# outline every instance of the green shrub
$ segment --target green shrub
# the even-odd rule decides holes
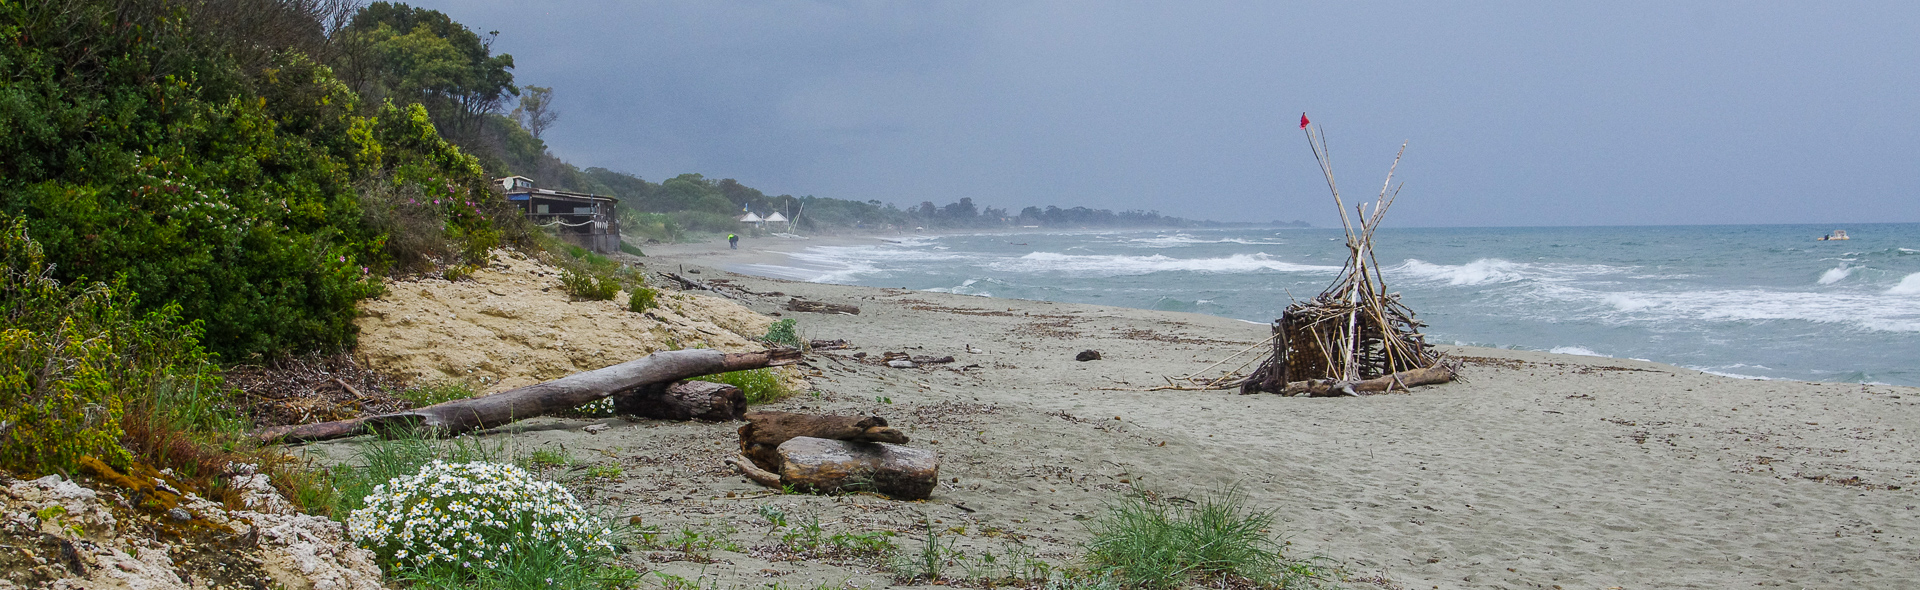
[[[74,470],[82,456],[95,456],[115,466],[124,466],[132,456],[121,446],[122,420],[128,412],[138,412],[145,422],[160,427],[234,431],[243,427],[228,402],[211,355],[199,347],[200,324],[181,320],[178,306],[166,305],[146,314],[137,313],[137,296],[122,282],[65,287],[52,278],[42,246],[29,237],[24,220],[0,216],[0,259],[6,266],[0,278],[0,360],[0,460],[0,470],[31,475]]]
[[[648,287],[636,287],[631,291],[628,306],[631,312],[640,313],[658,307],[657,299],[658,295],[658,290]]]
[[[622,241],[619,246],[619,250],[624,253],[634,256],[641,257],[645,257],[646,255],[640,248],[628,242]]]
[[[695,379],[731,385],[741,389],[749,404],[759,404],[772,402],[790,396],[793,392],[786,386],[777,372],[770,368],[762,368],[696,377]]]
[[[1265,533],[1275,522],[1274,512],[1247,508],[1245,495],[1236,491],[1220,492],[1197,501],[1167,498],[1151,492],[1136,491],[1113,505],[1091,525],[1092,539],[1086,543],[1091,573],[1116,579],[1127,587],[1166,590],[1182,587],[1191,582],[1216,580],[1227,577],[1239,578],[1261,587],[1298,587],[1315,583],[1325,575],[1308,562],[1290,561],[1282,556],[1282,546]]]
[[[643,213],[629,207],[622,209],[622,233],[643,239],[651,239],[666,243],[673,243],[683,239],[685,232],[680,224],[671,216],[661,213]]]
[[[619,282],[613,279],[596,277],[585,273],[568,269],[563,271],[561,278],[564,290],[572,297],[578,300],[588,300],[601,301],[613,299],[621,287]]]
[[[788,318],[777,321],[770,325],[766,333],[760,340],[768,343],[799,348],[803,343],[796,331],[796,319]]]
[[[475,160],[444,140],[420,105],[366,104],[330,70],[306,56],[291,32],[276,40],[205,29],[232,20],[210,13],[224,4],[159,0],[132,5],[101,0],[0,3],[0,57],[9,75],[0,97],[0,178],[8,179],[0,210],[22,216],[47,253],[53,278],[72,284],[117,280],[141,295],[136,312],[155,312],[175,304],[182,319],[203,322],[203,344],[229,361],[353,345],[355,302],[381,293],[379,275],[392,267],[415,267],[434,257],[444,264],[479,261],[492,248],[524,232]],[[281,20],[276,30],[305,30]]]

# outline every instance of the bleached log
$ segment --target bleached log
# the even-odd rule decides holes
[[[725,353],[707,348],[654,353],[642,358],[496,394],[448,402],[401,412],[323,423],[272,427],[255,431],[251,436],[263,442],[294,442],[336,439],[391,429],[420,428],[442,437],[497,426],[519,420],[572,409],[584,404],[647,385],[672,382],[703,375],[792,364],[802,359],[798,350],[780,349],[748,353]]]
[[[1431,367],[1407,370],[1368,380],[1353,382],[1326,380],[1297,381],[1288,383],[1281,395],[1295,396],[1304,394],[1310,397],[1324,397],[1357,396],[1390,391],[1394,389],[1407,390],[1415,386],[1445,383],[1455,379],[1458,375],[1452,365],[1444,362]]]
[[[903,500],[925,499],[930,495],[938,481],[939,457],[932,451],[886,443],[795,437],[777,447],[782,460],[779,480],[782,485],[818,493],[872,492]]]

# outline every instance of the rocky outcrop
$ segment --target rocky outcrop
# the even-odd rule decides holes
[[[0,543],[20,549],[0,558],[0,590],[17,588],[179,590],[211,587],[274,587],[292,590],[375,590],[383,588],[381,572],[371,552],[356,547],[346,536],[343,525],[324,518],[299,513],[269,485],[266,476],[239,465],[230,481],[249,510],[233,510],[183,491],[177,504],[163,510],[137,493],[123,493],[110,484],[90,480],[76,481],[54,475],[32,480],[12,480],[0,489]],[[164,481],[156,479],[156,487],[172,490]]]

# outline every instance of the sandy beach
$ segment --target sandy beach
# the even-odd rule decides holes
[[[750,238],[736,252],[720,242],[646,246],[648,269],[698,271],[702,280],[725,279],[751,293],[738,302],[760,313],[796,319],[803,338],[850,340],[853,349],[814,352],[800,369],[810,389],[766,409],[879,415],[942,457],[941,484],[928,502],[900,502],[867,496],[779,495],[747,482],[720,463],[734,450],[736,424],[536,419],[500,429],[486,439],[516,449],[561,449],[581,465],[618,465],[620,477],[581,479],[574,486],[609,513],[665,532],[684,529],[732,541],[734,550],[634,552],[634,566],[731,587],[891,584],[887,575],[850,561],[782,559],[764,510],[817,519],[828,532],[892,530],[902,548],[916,548],[926,522],[936,523],[962,553],[1017,551],[1061,563],[1077,558],[1088,520],[1134,485],[1179,497],[1235,487],[1280,518],[1278,531],[1295,556],[1322,556],[1342,564],[1355,587],[1442,588],[1920,588],[1920,459],[1920,388],[1732,379],[1651,362],[1467,347],[1444,349],[1465,361],[1464,380],[1402,394],[1327,399],[1245,396],[1226,391],[1148,391],[1265,339],[1267,326],[1203,315],[787,281],[728,273],[746,264],[785,264],[785,251],[828,243],[870,243],[883,237],[808,240]],[[953,363],[898,370],[854,358],[862,352],[956,357]],[[786,312],[779,308],[790,296],[859,306],[859,315]],[[320,454],[346,457],[353,442],[309,446]],[[1098,350],[1103,359],[1079,363],[1076,352]],[[595,422],[612,427],[592,435],[582,428]],[[484,342],[462,349],[484,357]]]

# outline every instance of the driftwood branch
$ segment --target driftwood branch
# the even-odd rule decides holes
[[[784,306],[785,310],[802,312],[835,313],[857,315],[861,312],[857,306],[805,300],[796,297],[790,299]]]
[[[1287,384],[1281,395],[1319,397],[1358,396],[1391,391],[1395,389],[1406,391],[1415,386],[1452,382],[1457,376],[1456,370],[1450,363],[1441,363],[1430,367],[1402,371],[1373,379],[1355,382],[1347,382],[1332,380],[1316,380],[1292,382]]]
[[[443,437],[571,409],[587,403],[652,384],[669,383],[696,376],[792,364],[802,358],[798,350],[782,349],[748,353],[725,353],[708,349],[658,352],[636,360],[486,396],[457,400],[395,413],[322,423],[273,427],[255,431],[252,436],[261,442],[293,442],[329,440],[396,428],[424,428]]]

